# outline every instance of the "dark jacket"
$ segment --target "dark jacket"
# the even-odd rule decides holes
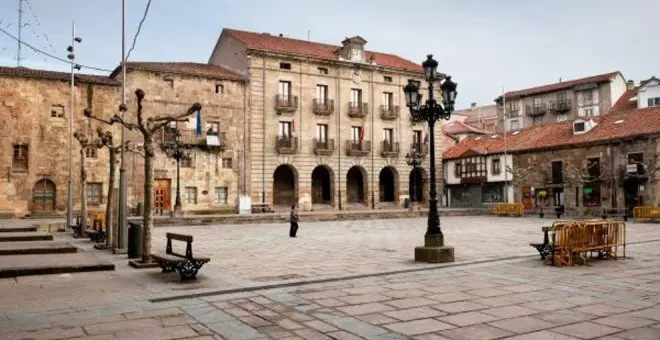
[[[297,212],[292,210],[290,214],[290,222],[293,223],[297,223],[298,221],[298,216]]]

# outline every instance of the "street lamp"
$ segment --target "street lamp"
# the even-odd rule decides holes
[[[181,140],[181,134],[177,128],[175,131],[175,141],[167,141],[162,143],[162,147],[167,156],[171,158],[176,160],[176,195],[174,208],[172,216],[176,217],[180,216],[182,208],[181,198],[180,191],[180,160],[186,158],[190,157],[190,150]]]
[[[406,154],[405,158],[408,165],[413,167],[413,192],[410,198],[411,202],[417,202],[417,188],[416,177],[417,177],[415,172],[419,166],[423,163],[425,157],[423,153],[417,151],[413,148],[412,152]]]
[[[69,155],[68,168],[67,191],[67,226],[71,226],[73,218],[73,206],[72,171],[73,149],[73,123],[74,117],[75,79],[75,70],[79,70],[81,69],[80,65],[75,64],[75,43],[81,43],[82,39],[75,36],[75,23],[72,22],[72,29],[71,44],[67,48],[67,58],[71,61],[70,82],[70,97],[69,120]],[[87,217],[83,216],[80,218],[84,219]]]
[[[449,120],[454,108],[457,84],[452,81],[450,76],[445,76],[441,86],[442,103],[438,103],[433,97],[434,82],[442,80],[437,73],[438,62],[429,54],[426,61],[422,63],[425,78],[428,83],[429,98],[422,105],[421,100],[422,96],[419,92],[419,88],[412,79],[404,88],[406,103],[414,121],[426,121],[429,127],[430,147],[430,192],[428,220],[424,247],[415,247],[415,260],[434,263],[454,261],[454,248],[444,246],[444,237],[441,230],[438,209],[436,182],[434,134],[434,125],[440,119]]]

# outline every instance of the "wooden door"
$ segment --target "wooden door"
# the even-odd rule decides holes
[[[170,179],[155,179],[153,187],[154,193],[153,197],[154,197],[153,207],[156,211],[165,210],[171,210],[171,183]]]
[[[36,183],[33,189],[33,197],[32,212],[51,212],[55,211],[56,201],[56,188],[54,183],[48,179],[42,179]]]

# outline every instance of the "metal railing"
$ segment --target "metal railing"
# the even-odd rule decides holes
[[[349,117],[353,117],[358,118],[365,117],[368,113],[368,104],[366,103],[362,103],[350,102],[348,106],[348,113]]]
[[[561,99],[563,100],[559,100],[552,102],[550,106],[552,111],[558,114],[564,113],[570,111],[572,108],[572,104],[571,100],[567,99]]]
[[[529,105],[525,107],[525,111],[526,115],[531,116],[539,116],[545,114],[547,111],[547,106],[544,102],[539,104],[533,105]]]
[[[298,138],[290,136],[276,136],[275,147],[279,154],[293,154],[297,152],[298,146]]]
[[[370,141],[366,141],[362,140],[363,141],[346,140],[346,151],[348,156],[366,156],[370,152],[371,148]]]
[[[400,113],[399,106],[384,105],[380,105],[380,113],[381,119],[386,120],[393,120],[398,118]]]
[[[334,100],[331,99],[327,99],[321,100],[317,98],[313,100],[313,112],[318,115],[329,115],[333,113],[334,111]]]
[[[278,113],[287,112],[293,112],[297,110],[298,106],[298,97],[291,95],[281,95],[277,94],[275,101],[275,108]]]
[[[318,140],[320,139],[314,138],[313,142],[314,144],[314,153],[317,155],[331,155],[334,151],[335,147],[335,143],[334,139]]]
[[[388,157],[397,156],[400,152],[400,147],[399,142],[393,142],[385,140],[381,142],[381,155],[384,157]]]

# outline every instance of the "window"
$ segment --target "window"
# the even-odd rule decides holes
[[[174,88],[174,80],[169,78],[164,78],[164,82],[165,82],[167,87],[172,88]]]
[[[383,106],[387,109],[391,108],[393,105],[393,93],[389,92],[383,92],[382,97],[383,102]]]
[[[587,172],[591,178],[592,180],[596,180],[600,178],[601,174],[600,159],[598,158],[588,158],[587,163]]]
[[[492,203],[503,202],[505,201],[504,194],[504,186],[499,183],[485,183],[482,187],[482,203]]]
[[[644,154],[641,152],[638,152],[634,153],[629,153],[628,156],[628,164],[640,164],[644,162]]]
[[[393,78],[390,76],[384,76],[384,82],[388,83],[392,83],[393,82]]]
[[[583,105],[593,105],[594,99],[593,93],[590,89],[589,91],[584,91],[583,94]]]
[[[560,114],[556,115],[556,118],[555,118],[557,122],[567,121],[568,119],[568,115],[566,114]]]
[[[228,197],[228,188],[226,187],[216,187],[214,191],[214,199],[216,204],[227,204],[228,202],[227,195]]]
[[[507,112],[510,118],[511,117],[517,117],[519,114],[519,106],[516,104],[510,104],[508,105],[507,106]]]
[[[291,70],[291,64],[289,63],[280,63],[279,67],[280,69]]]
[[[542,104],[541,98],[540,98],[536,97],[538,98],[533,98],[532,103],[532,105],[534,109],[539,108],[543,105]]]
[[[648,98],[648,107],[659,106],[660,106],[660,97],[657,97],[653,98]]]
[[[510,123],[510,130],[519,130],[520,128],[519,121],[517,120],[512,120]]]
[[[291,95],[291,82],[289,81],[279,81],[278,93],[280,97],[289,98]]]
[[[185,168],[192,168],[194,163],[193,160],[193,156],[191,155],[187,155],[189,156],[185,156],[180,159],[180,167]]]
[[[317,124],[317,137],[318,142],[322,143],[326,143],[328,139],[328,125],[326,124]]]
[[[98,149],[95,147],[87,147],[85,150],[85,158],[94,159],[96,159],[98,156]]]
[[[583,206],[587,207],[588,206],[600,206],[601,204],[600,184],[591,184],[583,186]]]
[[[363,131],[362,127],[358,126],[352,126],[351,131],[351,141],[354,143],[358,143],[362,140],[363,136]]]
[[[586,128],[585,123],[586,122],[575,122],[574,125],[574,132],[584,132]]]
[[[206,125],[206,129],[207,135],[214,135],[218,136],[219,134],[219,122],[207,122]]]
[[[88,204],[93,205],[98,205],[102,203],[102,183],[92,183],[88,182],[87,185],[87,198]]]
[[[567,96],[566,92],[561,92],[557,94],[557,101],[559,102],[563,102],[563,103],[567,102]]]
[[[422,131],[420,130],[413,130],[413,147],[415,151],[420,152],[422,151]]]
[[[454,174],[457,178],[461,177],[462,173],[462,163],[461,165],[460,161],[456,161],[456,162],[454,165]]]
[[[594,109],[591,107],[587,108],[584,108],[583,112],[583,116],[594,116]]]
[[[220,84],[216,84],[215,87],[215,93],[219,94],[223,94],[224,92],[224,85]]]
[[[317,85],[316,88],[316,94],[317,104],[325,104],[327,100],[328,94],[328,86],[326,85]]]
[[[28,169],[28,145],[13,145],[12,170],[27,171]]]
[[[227,169],[232,169],[233,167],[233,163],[232,158],[222,158],[222,168]]]
[[[542,123],[542,117],[533,117],[533,118],[532,122],[533,126],[541,125]]]
[[[327,75],[328,73],[328,68],[322,67],[318,67],[318,70],[320,74],[322,74]]]
[[[562,161],[554,161],[551,163],[552,173],[552,183],[555,184],[562,184],[563,182],[563,165]]]
[[[195,187],[185,187],[184,198],[184,202],[187,204],[191,204],[196,205],[197,203],[197,188]]]
[[[460,177],[467,178],[486,177],[487,174],[486,169],[486,161],[485,157],[470,157],[462,160],[461,173]]]
[[[291,136],[292,129],[291,128],[291,122],[279,122],[278,125],[278,137],[281,138],[287,138]]]
[[[387,128],[383,129],[383,141],[388,145],[392,145],[393,143],[393,129],[391,128]]]
[[[60,105],[53,105],[51,108],[51,117],[58,118],[63,118],[65,113],[64,108],[64,106]]]
[[[501,173],[501,161],[499,158],[496,158],[492,159],[492,174],[495,175],[500,175]]]
[[[362,59],[362,50],[358,48],[354,48],[352,49],[351,60],[356,61],[361,61]]]
[[[361,89],[351,89],[350,98],[350,102],[351,106],[355,107],[359,106],[362,102],[362,93]]]

